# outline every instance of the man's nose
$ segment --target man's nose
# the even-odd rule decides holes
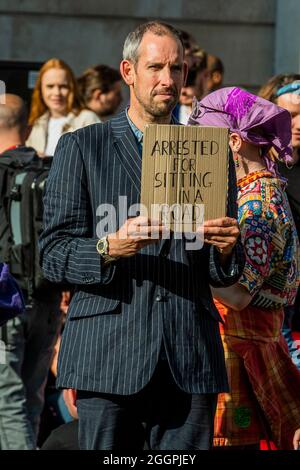
[[[174,80],[172,76],[172,73],[169,67],[164,67],[161,72],[161,85],[168,87],[172,86],[174,84]]]

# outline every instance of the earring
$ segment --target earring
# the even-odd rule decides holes
[[[238,168],[240,167],[239,159],[237,154],[234,154],[234,159],[235,167]]]

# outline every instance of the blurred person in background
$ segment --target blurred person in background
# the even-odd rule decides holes
[[[194,37],[189,33],[183,30],[178,30],[178,32],[184,48],[184,52],[185,60],[189,69],[194,65],[194,61],[195,61],[194,57],[193,52],[198,46]]]
[[[95,113],[89,110],[85,109],[79,94],[75,77],[71,69],[66,63],[59,59],[53,58],[44,63],[40,70],[33,92],[29,120],[32,130],[26,144],[36,149],[40,156],[49,155],[53,155],[58,141],[61,135],[66,132],[73,131],[91,124],[98,123],[99,119]]]
[[[122,101],[122,84],[120,72],[117,70],[105,65],[96,65],[98,66],[88,68],[77,80],[80,94],[86,107],[98,115],[99,118],[102,122],[106,120],[117,111]]]
[[[22,293],[27,304],[24,314],[10,320],[0,328],[0,339],[6,346],[6,363],[0,363],[0,450],[31,450],[36,448],[37,437],[39,430],[40,417],[44,404],[44,393],[46,381],[54,346],[60,330],[61,325],[60,298],[61,300],[60,287],[45,280],[44,286],[32,293],[31,300],[28,290],[23,289]],[[28,112],[24,101],[16,95],[6,94],[4,104],[0,104],[0,159],[9,158],[26,162],[30,157],[39,160],[34,149],[25,146],[25,140],[28,135]],[[1,237],[5,229],[5,217],[2,209],[7,196],[0,186],[1,192],[0,205]],[[28,225],[32,223],[32,218],[28,216]],[[29,229],[24,223],[24,231]]]
[[[273,77],[261,88],[259,95],[268,100],[289,111],[291,115],[292,145],[293,151],[292,155],[293,161],[288,165],[278,161],[278,168],[280,173],[289,181],[286,190],[299,238],[300,230],[300,74],[281,74]],[[300,357],[296,342],[292,339],[292,326],[295,330],[300,331],[300,293],[299,290],[294,305],[285,307],[285,316],[283,328],[283,333],[288,345],[290,354],[295,364],[300,370]]]
[[[207,54],[205,50],[200,47],[189,33],[181,30],[179,33],[184,46],[185,56],[185,60],[188,65],[188,73],[184,87],[182,89],[178,104],[176,106],[173,111],[173,117],[183,124],[187,124],[188,118],[192,110],[192,103],[194,95],[199,100],[204,94],[204,89],[207,78]]]
[[[193,69],[189,70],[185,84],[182,88],[179,100],[179,103],[172,114],[178,119],[178,121],[182,124],[186,125],[189,117],[191,113],[192,109],[193,98],[194,98],[196,92],[195,85],[196,71],[194,67]]]
[[[208,95],[207,94],[217,90],[223,86],[224,70],[224,66],[221,60],[216,56],[208,54],[207,59],[207,72],[204,84],[204,96]]]
[[[191,113],[192,109],[193,98],[195,97],[198,99],[205,95],[205,86],[207,79],[206,59],[206,55],[201,54],[203,51],[199,49],[199,55],[196,57],[194,65],[189,69],[185,85],[182,89],[178,104],[173,113],[174,116],[178,119],[180,123],[186,125],[189,117]]]
[[[201,76],[199,74],[196,81],[197,93],[197,98],[200,99],[203,94],[203,81],[206,77],[207,71],[207,54],[205,50],[198,45],[194,37],[189,33],[183,30],[179,30],[179,34],[184,47],[185,60],[188,66],[188,70],[190,71],[194,69],[203,72]]]
[[[189,69],[189,72],[194,73],[194,89],[196,98],[199,100],[204,96],[205,85],[207,78],[208,74],[207,67],[207,55],[206,51],[199,46],[195,46],[191,51],[192,59],[193,57],[192,65]]]

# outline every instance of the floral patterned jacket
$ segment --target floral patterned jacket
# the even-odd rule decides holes
[[[238,214],[242,239],[246,256],[246,264],[239,283],[245,287],[253,297],[252,304],[258,307],[271,308],[277,308],[287,305],[293,304],[300,281],[299,265],[299,242],[295,226],[285,191],[286,181],[274,176],[270,172],[263,170],[251,173],[238,181],[238,200],[239,210]]]

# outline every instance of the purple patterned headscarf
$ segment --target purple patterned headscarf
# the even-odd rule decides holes
[[[239,134],[244,141],[262,147],[262,158],[263,156],[267,167],[272,173],[276,174],[275,164],[268,154],[269,150],[273,147],[278,154],[278,159],[287,163],[292,163],[291,129],[291,120],[290,113],[286,110],[262,98],[236,87],[227,87],[216,91],[208,95],[199,102],[195,100],[193,104],[193,109],[188,124],[193,125],[224,127],[229,128],[231,132],[235,132]]]

